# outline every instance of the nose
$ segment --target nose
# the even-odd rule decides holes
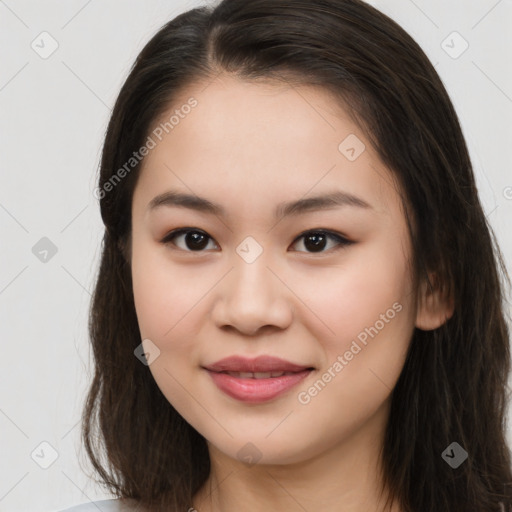
[[[268,331],[285,329],[293,320],[292,293],[276,270],[270,268],[263,257],[260,257],[250,264],[240,258],[234,261],[234,267],[217,286],[217,294],[211,317],[219,329],[233,329],[245,335],[252,336]]]

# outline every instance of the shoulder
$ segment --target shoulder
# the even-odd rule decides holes
[[[111,499],[89,502],[74,506],[58,511],[59,512],[129,512],[136,511],[137,507],[128,505],[130,500]]]

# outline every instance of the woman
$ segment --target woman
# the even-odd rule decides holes
[[[505,441],[506,385],[509,369],[509,336],[502,303],[504,293],[499,271],[508,276],[480,203],[469,156],[455,110],[435,70],[417,44],[392,20],[360,0],[223,0],[218,6],[190,10],[165,25],[142,50],[118,97],[106,135],[97,194],[105,227],[101,264],[91,309],[90,328],[96,371],[83,415],[84,444],[102,483],[120,499],[98,502],[115,510],[179,511],[278,510],[429,512],[510,510],[510,454]]]

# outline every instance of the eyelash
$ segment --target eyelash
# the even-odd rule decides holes
[[[316,252],[312,251],[295,251],[298,252],[304,252],[308,254],[322,254],[327,252],[341,250],[355,242],[349,240],[335,232],[323,229],[314,229],[312,230],[308,230],[302,233],[295,238],[292,244],[293,245],[301,239],[308,235],[315,234],[323,235],[334,240],[338,243],[338,246],[330,249]],[[167,245],[171,244],[177,246],[170,240],[180,235],[190,233],[192,232],[204,235],[211,240],[214,239],[202,230],[195,228],[179,228],[168,233],[161,241],[162,244]],[[194,251],[187,249],[177,248],[185,252],[198,253],[205,252],[205,249]]]

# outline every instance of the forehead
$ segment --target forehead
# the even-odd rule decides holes
[[[360,128],[332,94],[320,87],[292,85],[284,83],[248,82],[229,76],[221,76],[212,81],[196,83],[182,90],[169,108],[153,125],[150,134],[157,143],[144,160],[135,195],[143,195],[147,203],[167,188],[208,197],[219,203],[236,204],[241,201],[242,210],[253,204],[256,209],[271,202],[278,203],[335,188],[362,197],[378,211],[385,211],[396,205],[398,198],[391,172],[381,163],[377,154]],[[153,134],[159,130],[161,140]]]
[[[317,86],[301,85],[280,81],[246,81],[230,76],[222,75],[210,81],[193,84],[180,92],[167,112],[160,117],[156,124],[164,124],[170,113],[182,109],[192,97],[198,104],[167,134],[171,137],[180,133],[189,138],[192,131],[199,130],[204,145],[213,145],[215,150],[234,142],[245,151],[258,147],[259,143],[269,143],[274,140],[270,147],[275,150],[278,146],[284,149],[290,148],[296,153],[301,146],[310,153],[311,145],[319,138],[328,134],[334,136],[334,142],[342,135],[343,130],[361,131],[340,104],[340,100],[324,89]],[[191,122],[185,122],[188,118],[196,120]],[[330,136],[326,143],[332,142]],[[310,140],[311,144],[302,145]]]

